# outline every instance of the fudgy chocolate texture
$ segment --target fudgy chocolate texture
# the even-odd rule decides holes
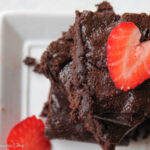
[[[62,38],[61,38],[56,41],[51,43],[48,48],[46,52],[43,55],[41,61],[41,69],[46,76],[51,79],[51,88],[48,103],[46,103],[43,110],[41,115],[43,116],[47,116],[46,127],[46,136],[50,139],[58,138],[65,139],[73,140],[77,141],[96,142],[92,134],[85,129],[82,121],[78,121],[77,123],[73,122],[70,116],[71,109],[69,107],[70,104],[68,100],[68,94],[65,87],[68,83],[71,77],[72,61],[71,50],[72,52],[73,43],[71,27],[69,31],[67,33],[63,33],[63,34]]]
[[[130,140],[131,139],[135,141],[136,141],[148,138],[148,137],[150,134],[150,118],[146,120],[135,129],[131,132],[129,132],[131,133],[127,135],[124,139],[125,141],[123,142],[127,141],[128,138]]]
[[[64,66],[68,64],[72,59],[71,52],[72,52],[73,44],[73,40],[71,32],[72,34],[73,27],[71,27],[67,33],[63,33],[63,37],[59,39],[58,40],[53,42],[49,45],[47,49],[42,56],[41,61],[41,70],[47,78],[51,79],[52,82],[58,82],[58,77],[60,70],[64,68]]]
[[[122,22],[134,22],[139,28],[142,34],[141,41],[149,40],[150,20],[150,16],[143,14],[125,14],[122,16],[116,15],[113,11],[109,10],[110,11],[98,12],[85,11],[81,13],[77,11],[76,14],[76,19],[74,27],[74,34],[73,67],[71,84],[69,88],[70,101],[74,119],[80,119],[85,121],[85,124],[88,130],[92,132],[98,142],[102,145],[106,142],[105,146],[107,147],[107,142],[109,148],[110,144],[116,145],[130,130],[132,130],[150,116],[150,80],[148,80],[133,90],[129,90],[128,92],[124,92],[116,88],[113,82],[110,77],[107,67],[107,63],[106,48],[108,36],[113,28],[117,25]]]
[[[126,124],[130,126],[136,125],[139,121],[139,119],[143,119],[144,114],[148,114],[150,112],[149,108],[150,104],[149,94],[150,96],[149,85],[150,81],[148,80],[144,83],[133,90],[127,91],[129,92],[124,92],[116,88],[113,82],[110,77],[107,67],[106,59],[107,61],[106,52],[107,38],[112,28],[114,28],[118,23],[123,22],[131,21],[135,23],[139,27],[142,34],[141,41],[148,40],[149,36],[147,31],[149,31],[150,27],[149,28],[150,17],[144,14],[126,14],[120,17],[112,12],[98,13],[86,11],[82,13],[77,12],[75,27],[75,44],[73,62],[73,84],[70,88],[74,90],[73,97],[74,96],[71,100],[72,105],[73,103],[72,109],[76,109],[77,106],[77,112],[79,112],[79,117],[83,117],[87,112],[92,110],[90,107],[93,103],[96,104],[94,107],[94,114],[102,114],[103,118],[105,113],[107,117],[111,113],[112,113],[109,119],[113,117],[111,116],[114,114],[124,115],[118,121],[115,117],[113,121],[122,123]],[[134,117],[133,114],[139,115]],[[127,118],[123,117],[127,114]],[[115,103],[113,102],[115,98]],[[95,107],[98,107],[97,110]]]
[[[80,121],[77,123],[72,122],[70,115],[69,101],[67,99],[66,91],[65,93],[63,86],[61,89],[60,85],[55,84],[53,85],[52,86],[51,93],[49,101],[49,111],[50,111],[47,118],[48,118],[46,124],[46,134],[48,138],[53,139],[57,138],[73,140],[78,141],[95,142],[95,140],[93,137],[93,135],[84,128],[82,121]]]
[[[91,134],[85,130],[83,122],[78,123],[78,122],[75,124],[73,123],[69,114],[70,111],[68,97],[65,89],[65,85],[67,87],[69,82],[71,78],[72,61],[66,65],[64,67],[59,73],[58,77],[61,82],[64,86],[60,86],[57,82],[57,86],[55,86],[56,82],[53,82],[55,87],[54,89],[52,86],[51,90],[52,92],[50,93],[49,100],[44,106],[43,111],[41,115],[44,117],[47,117],[47,121],[46,126],[47,126],[46,130],[46,134],[49,139],[53,139],[58,138],[79,141],[81,140],[87,142],[96,142]],[[121,145],[124,144],[122,145],[128,144],[129,140],[133,138],[134,139],[145,138],[149,135],[150,131],[149,130],[150,122],[148,121],[147,121],[141,125],[133,132],[129,134],[126,138],[122,140]],[[55,42],[59,42],[59,40]],[[66,129],[68,129],[67,131],[66,133]],[[60,50],[61,52],[61,49],[57,49]],[[55,52],[59,53],[58,51]],[[65,41],[64,44],[65,46]],[[66,118],[67,115],[67,120]]]
[[[70,114],[71,110],[69,107],[68,94],[67,96],[66,88],[71,78],[71,74],[72,62],[71,62],[65,66],[60,72],[59,75],[59,80],[64,84],[59,84],[55,82],[54,85],[52,85],[50,94],[49,99],[49,103],[45,103],[44,110],[43,108],[42,116],[47,116],[46,129],[46,134],[49,139],[53,139],[57,138],[64,139],[79,141],[92,142],[96,142],[92,134],[86,131],[84,127],[84,123],[81,121],[74,123],[71,118],[69,112]],[[130,139],[141,139],[145,138],[149,135],[150,131],[149,127],[150,125],[150,121],[147,121],[141,125],[132,132],[125,138],[121,141],[120,145],[125,145],[129,143]],[[116,127],[120,128],[120,125]],[[117,132],[119,131],[118,129]]]
[[[51,80],[51,84],[52,84],[49,98],[48,103],[46,103],[43,110],[41,115],[43,116],[47,116],[46,127],[46,136],[51,139],[57,138],[73,140],[78,141],[95,142],[95,139],[94,139],[92,134],[85,129],[82,121],[76,122],[78,123],[73,122],[70,116],[71,109],[69,107],[70,104],[68,100],[68,94],[65,87],[68,83],[71,77],[72,62],[72,58],[71,53],[73,45],[72,30],[72,26],[69,31],[63,34],[62,38],[61,38],[56,41],[51,43],[48,48],[44,53],[41,59],[41,67],[40,67],[42,71],[45,75],[47,77]]]
[[[139,15],[135,14],[125,14],[121,17],[113,12],[112,7],[106,2],[98,6],[98,11],[96,12],[84,11],[83,13],[77,12],[76,21],[74,26],[70,28],[69,32],[65,33],[63,37],[56,41],[50,44],[47,50],[43,55],[41,61],[41,66],[42,72],[52,81],[52,88],[49,100],[49,109],[46,132],[49,138],[65,138],[75,140],[93,141],[93,135],[102,147],[107,150],[113,150],[116,144],[118,144],[129,131],[135,129],[136,131],[126,137],[126,141],[134,136],[138,136],[137,132],[142,133],[143,126],[148,127],[148,123],[143,123],[140,128],[135,128],[147,118],[150,110],[148,110],[150,103],[149,97],[150,93],[149,88],[149,81],[147,81],[134,90],[131,90],[125,93],[117,89],[114,85],[109,75],[106,62],[106,49],[107,39],[111,29],[121,22],[130,21],[134,22],[140,29],[142,36],[141,41],[149,40],[149,16],[142,14]],[[70,131],[69,132],[65,132],[68,126],[68,130],[72,127],[73,136]],[[60,110],[57,106],[63,106]],[[68,114],[72,112],[71,116]],[[72,58],[73,60],[73,66],[72,63]],[[82,134],[87,136],[80,135]]]

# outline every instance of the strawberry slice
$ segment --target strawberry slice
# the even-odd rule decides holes
[[[50,150],[51,146],[50,141],[45,138],[44,129],[44,122],[43,124],[42,120],[38,119],[34,116],[32,117],[30,117],[25,120],[21,122],[12,129],[8,137],[7,142],[8,150]]]
[[[122,90],[126,91],[130,89],[133,89],[147,79],[150,78],[150,41],[148,41],[140,43],[141,34],[139,29],[138,28],[134,23],[130,22],[124,22],[115,27],[111,32],[108,38],[107,49],[107,61],[108,67],[111,77],[115,84],[117,88],[119,88]]]

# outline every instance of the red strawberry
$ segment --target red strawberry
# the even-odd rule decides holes
[[[34,116],[29,118],[28,118],[25,120],[16,125],[11,131],[9,135],[7,140],[8,150],[50,150],[51,145],[50,144],[49,140],[46,139],[44,133],[44,122],[43,124],[42,120],[38,119]]]
[[[117,87],[125,91],[129,90],[134,88],[150,77],[150,41],[148,41],[140,43],[140,39],[141,35],[140,31],[136,25],[134,23],[130,22],[124,22],[115,27],[111,32],[108,38],[107,49],[107,62],[109,71],[112,79]]]

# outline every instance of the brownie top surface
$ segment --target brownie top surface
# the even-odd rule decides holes
[[[127,92],[124,92],[117,88],[116,87],[113,82],[108,71],[107,64],[107,56],[106,49],[108,36],[113,28],[122,22],[132,22],[136,24],[142,34],[141,38],[141,42],[149,40],[150,36],[149,34],[150,28],[150,16],[145,14],[134,14],[126,13],[121,16],[114,13],[113,9],[108,9],[102,12],[100,7],[99,10],[101,10],[96,12],[86,11],[80,12],[76,11],[76,20],[74,26],[74,38],[73,61],[72,80],[68,91],[69,91],[70,98],[71,108],[73,112],[78,119],[88,120],[86,124],[88,129],[94,134],[96,138],[100,140],[99,142],[102,143],[105,141],[112,143],[118,143],[122,137],[123,137],[131,130],[141,123],[150,116],[150,97],[149,99],[150,91],[150,80],[145,81],[144,83],[140,85],[136,88]],[[120,124],[120,133],[116,133],[118,126]],[[99,130],[93,131],[95,130],[91,127],[94,126]]]
[[[44,74],[53,81],[62,84],[69,95],[70,109],[76,116],[77,120],[71,116],[72,121],[78,121],[78,119],[86,120],[84,125],[94,136],[96,140],[103,144],[106,142],[116,144],[133,128],[144,121],[149,116],[150,112],[149,108],[150,106],[150,101],[149,97],[150,93],[150,81],[148,80],[133,90],[126,92],[124,92],[116,88],[110,77],[107,67],[107,56],[106,51],[107,39],[110,32],[115,26],[122,22],[134,22],[140,30],[142,35],[141,41],[147,41],[150,37],[149,33],[150,29],[150,17],[145,14],[131,14],[127,13],[121,16],[115,14],[111,6],[107,3],[103,3],[102,5],[98,5],[98,11],[94,12],[89,11],[79,12],[76,13],[76,20],[74,26],[61,38],[56,42],[52,43],[42,57],[43,69]],[[105,145],[109,147],[109,143]]]
[[[121,118],[126,120],[127,125],[131,126],[139,123],[139,121],[142,121],[145,116],[150,113],[149,106],[150,108],[150,97],[149,99],[150,91],[150,81],[148,80],[141,85],[134,89],[127,92],[124,92],[116,88],[112,80],[108,71],[107,64],[107,56],[106,49],[108,36],[113,28],[117,25],[122,22],[134,22],[139,28],[142,34],[141,41],[146,41],[150,38],[149,34],[150,26],[150,16],[143,14],[131,14],[127,13],[121,16],[117,15],[112,11],[97,12],[85,11],[81,13],[77,11],[76,17],[76,21],[74,30],[75,34],[74,36],[75,42],[75,47],[73,61],[74,70],[73,85],[75,86],[74,95],[79,95],[74,98],[70,101],[81,101],[81,105],[79,111],[81,116],[88,111],[85,108],[85,103],[88,103],[88,98],[84,98],[85,94],[91,100],[90,104],[93,105],[93,111],[94,115],[102,114],[103,117],[105,113],[109,113],[106,116],[110,113],[111,118],[113,113],[121,116],[127,114],[126,118]],[[119,119],[121,122],[124,121]],[[86,91],[85,93],[81,91]],[[115,120],[118,118],[114,118]],[[90,109],[91,112],[91,106]]]

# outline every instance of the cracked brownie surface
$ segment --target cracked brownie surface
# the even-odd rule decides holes
[[[128,92],[124,92],[116,88],[112,80],[108,71],[107,64],[107,58],[106,49],[108,36],[114,27],[122,22],[131,22],[135,23],[140,30],[142,35],[141,42],[149,40],[150,20],[150,16],[143,14],[133,14],[127,13],[121,16],[115,14],[113,10],[105,10],[101,12],[92,12],[90,11],[76,12],[76,18],[74,26],[74,39],[72,79],[70,85],[69,90],[69,100],[71,104],[72,114],[73,119],[80,119],[85,121],[85,125],[88,131],[91,131],[98,142],[107,149],[113,149],[114,145],[118,144],[123,137],[149,117],[150,113],[150,97],[150,80],[145,81],[145,82],[133,90],[129,90]]]
[[[110,32],[115,26],[122,22],[132,21],[138,26],[142,34],[141,41],[149,40],[149,32],[150,28],[149,24],[150,20],[149,16],[145,14],[129,14],[127,13],[122,16],[116,15],[111,6],[105,2],[98,6],[98,12],[85,11],[81,13],[76,11],[76,19],[75,23],[66,34],[65,32],[62,37],[56,41],[51,43],[48,48],[44,53],[41,60],[41,71],[51,80],[52,86],[48,104],[46,108],[48,109],[47,114],[46,133],[49,138],[62,138],[74,140],[79,140],[89,142],[98,142],[105,150],[113,150],[117,144],[121,142],[126,143],[131,138],[140,137],[145,130],[149,131],[147,127],[149,126],[149,121],[142,122],[149,117],[150,110],[148,109],[150,106],[150,101],[149,97],[150,93],[150,81],[148,80],[133,90],[126,92],[121,91],[115,87],[113,82],[110,77],[107,67],[107,58],[106,51],[107,39]],[[146,135],[142,138],[146,137]]]

